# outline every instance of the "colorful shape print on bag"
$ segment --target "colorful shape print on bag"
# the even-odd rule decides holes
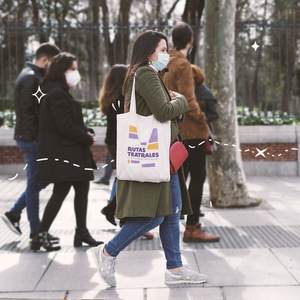
[[[136,166],[140,166],[143,168],[148,168],[155,167],[155,164],[159,157],[158,148],[159,150],[158,136],[158,132],[157,128],[153,128],[150,137],[148,141],[140,141],[137,129],[135,126],[129,125],[129,145],[127,151],[128,163]],[[147,133],[146,136],[150,136]]]

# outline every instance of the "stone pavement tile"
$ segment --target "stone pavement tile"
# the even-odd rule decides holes
[[[217,213],[216,215],[216,210],[213,209],[207,210],[202,209],[202,212],[205,213],[205,217],[201,217],[200,220],[201,224],[204,226],[223,226],[222,223],[223,222],[219,219]]]
[[[300,286],[271,286],[265,287],[224,287],[224,294],[227,300],[284,300],[300,300]]]
[[[1,262],[0,267],[0,291],[4,292],[15,291],[13,292],[22,291],[33,291],[41,278],[43,274],[49,265],[54,255],[53,253],[27,253],[23,254],[12,253],[8,254],[1,254],[0,257]]]
[[[216,216],[219,220],[222,226],[256,226],[277,225],[281,225],[277,219],[270,215],[268,211],[262,210],[252,210],[232,209],[222,210],[215,211]]]
[[[117,288],[147,288],[166,287],[164,280],[165,271],[166,267],[166,263],[165,256],[163,251],[129,251],[131,252],[124,251],[126,252],[121,252],[118,258],[118,262],[116,268]],[[182,258],[183,264],[189,264],[194,271],[199,271],[198,270],[195,258],[193,251],[189,250],[182,250]]]
[[[202,274],[203,273],[209,276],[209,278],[205,286],[239,286],[243,285],[247,286],[256,285],[294,285],[298,283],[277,259],[269,249],[208,249],[204,250],[200,249],[195,251],[196,258]]]
[[[25,300],[30,299],[36,299],[40,300],[43,299],[60,300],[64,299],[64,297],[66,293],[65,291],[55,292],[49,292],[46,291],[42,292],[24,292],[14,293],[16,292],[8,293],[0,293],[0,299],[10,300],[15,299],[20,299]]]
[[[92,299],[118,300],[143,300],[144,298],[144,292],[142,288],[136,289],[124,289],[114,288],[108,287],[110,288],[85,291],[70,291],[67,298],[71,300]]]
[[[250,196],[260,199],[261,198],[266,199],[275,209],[277,203],[279,204],[282,200],[282,203],[286,203],[290,202],[290,204],[295,203],[295,200],[298,199],[298,204],[300,200],[298,196],[300,189],[300,184],[299,186],[300,181],[299,177],[247,177],[247,184]]]
[[[300,217],[299,219],[300,213],[300,202],[298,210],[290,208],[288,209],[274,210],[270,210],[269,213],[280,222],[280,224],[288,226],[291,226],[300,225]]]
[[[273,249],[275,248],[271,249],[271,250],[280,261],[286,268],[296,279],[298,282],[299,285],[300,283],[300,252],[299,248],[281,248]]]
[[[169,288],[151,289],[147,289],[147,300],[156,300],[160,299],[167,300],[200,300],[198,299],[205,300],[224,300],[221,293],[220,288],[207,288],[191,287],[194,285],[188,284],[188,287],[180,288]]]
[[[91,253],[79,252],[73,253],[58,253],[40,282],[36,289],[38,291],[49,290],[47,291],[64,290],[102,290],[108,287],[100,278],[96,269],[93,258]],[[165,264],[165,259],[163,251],[125,251],[120,253],[116,267],[116,271],[117,287],[123,289],[131,289],[153,287],[166,287],[164,282]],[[198,271],[195,257],[193,251],[187,250],[182,250],[183,264],[189,264],[194,270]]]
[[[95,269],[93,268],[94,264],[92,256],[84,252],[61,253],[57,252],[55,258],[48,269],[46,273],[36,288],[37,291],[41,291],[74,290],[90,290],[101,289],[100,283],[100,279],[99,279]],[[102,289],[106,286],[103,282]]]

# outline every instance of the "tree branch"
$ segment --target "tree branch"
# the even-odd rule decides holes
[[[166,18],[169,19],[170,19],[171,15],[175,9],[177,5],[180,0],[176,0],[173,4],[169,11],[168,12]]]
[[[156,14],[156,18],[158,21],[160,12],[161,6],[161,0],[157,0]]]

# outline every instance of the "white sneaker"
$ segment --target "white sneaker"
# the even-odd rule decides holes
[[[165,275],[165,283],[168,284],[193,283],[192,284],[207,282],[208,276],[201,274],[198,273],[189,268],[189,266],[184,266],[176,272],[171,272],[168,270],[166,270]]]
[[[103,252],[104,246],[104,244],[101,245],[93,248],[92,247],[91,251],[93,254],[97,269],[101,279],[106,283],[111,286],[116,286],[116,282],[115,275],[114,276],[115,271],[116,257],[111,257],[105,256]]]

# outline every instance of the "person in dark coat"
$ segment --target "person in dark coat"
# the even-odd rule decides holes
[[[103,86],[99,94],[99,102],[100,108],[102,113],[107,116],[107,128],[105,141],[109,154],[112,168],[116,170],[116,149],[117,127],[117,114],[124,113],[124,97],[122,94],[122,88],[126,75],[128,69],[125,65],[117,64],[112,67],[107,75],[104,80]],[[115,218],[116,202],[116,178],[115,178],[112,189],[109,204],[102,209],[101,213],[105,215],[106,219],[112,224],[116,226]],[[152,240],[154,235],[148,232],[143,235],[143,239]]]
[[[45,70],[47,67],[51,58],[60,53],[60,49],[56,45],[49,43],[43,43],[38,48],[35,54],[35,58],[34,63],[26,62],[25,66],[19,75],[16,82],[14,95],[16,118],[16,124],[14,132],[14,138],[17,144],[24,156],[26,169],[27,183],[26,189],[19,198],[11,209],[2,215],[2,219],[11,231],[18,235],[23,234],[19,224],[22,211],[26,206],[28,220],[30,224],[30,239],[38,229],[40,225],[39,210],[39,191],[45,186],[38,184],[38,173],[37,152],[38,146],[37,141],[38,137],[39,115],[39,102],[34,95],[37,92],[39,84],[45,74]],[[49,234],[50,241],[58,241],[59,239]]]
[[[126,75],[128,69],[125,65],[117,64],[112,67],[107,75],[104,80],[103,85],[100,91],[99,96],[99,104],[102,114],[107,116],[107,128],[105,141],[109,153],[111,165],[112,169],[116,169],[116,146],[117,130],[116,126],[117,118],[117,114],[124,113],[124,97],[122,94],[122,88]],[[116,208],[116,180],[115,178],[113,185],[110,198],[110,203],[105,207],[100,212],[105,215],[106,219],[112,224],[116,226],[117,225],[115,221],[114,216]]]
[[[69,92],[69,87],[76,86],[80,79],[80,75],[77,69],[76,57],[68,53],[60,53],[51,60],[49,68],[41,84],[41,90],[47,95],[41,100],[40,109],[40,119],[38,143],[38,175],[40,183],[54,183],[53,192],[51,197],[45,209],[42,221],[37,233],[34,237],[31,246],[31,250],[39,250],[41,246],[50,251],[60,250],[59,246],[54,247],[49,241],[47,237],[47,233],[71,187],[73,186],[75,191],[75,211],[77,227],[74,239],[74,247],[81,246],[83,241],[91,246],[96,246],[103,243],[93,239],[86,227],[86,222],[89,182],[94,179],[93,170],[97,168],[89,148],[95,141],[93,130],[88,128],[84,125],[82,112],[80,104],[73,98]]]

